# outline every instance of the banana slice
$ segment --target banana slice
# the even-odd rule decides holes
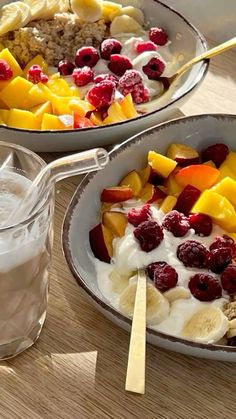
[[[185,325],[182,331],[182,336],[187,339],[195,341],[201,343],[205,343],[210,344],[219,341],[227,332],[229,328],[229,323],[227,317],[223,313],[218,307],[211,306],[202,309],[195,313],[189,320]]]
[[[102,12],[102,17],[105,21],[106,22],[110,22],[111,20],[111,15],[112,15],[118,11],[121,10],[122,6],[119,4],[111,2],[113,1],[108,1],[104,0],[103,2],[102,0],[102,6],[101,4]]]
[[[227,333],[227,338],[232,338],[236,336],[236,328],[231,328]]]
[[[68,12],[70,7],[69,0],[59,0],[59,9],[60,13],[63,13]]]
[[[152,284],[147,284],[147,323],[150,325],[157,324],[161,322],[167,318],[169,313],[169,303],[167,299],[163,297],[163,296]],[[125,314],[132,317],[134,309],[135,298],[136,294],[137,284],[133,282],[128,285],[123,292],[120,297],[119,306],[120,310]]]
[[[124,15],[128,16],[132,18],[142,26],[143,26],[144,22],[144,16],[143,12],[139,9],[135,7],[131,6],[126,6],[110,14],[110,17],[111,21],[114,20],[115,17],[119,16]]]
[[[102,15],[102,11],[101,2],[98,0],[71,0],[71,7],[72,11],[80,17],[83,21],[88,22],[94,22],[100,19]]]
[[[30,7],[31,15],[31,20],[35,20],[41,18],[47,6],[47,0],[24,0],[25,3]]]
[[[177,286],[167,291],[163,294],[166,299],[171,303],[179,299],[187,299],[191,297],[191,294],[189,290],[184,288],[184,287]]]
[[[236,329],[236,318],[235,318],[229,321],[229,328],[232,329]]]
[[[133,18],[126,15],[121,15],[123,16],[119,16],[115,17],[111,24],[110,29],[111,36],[115,36],[122,33],[128,33],[139,34],[143,32],[143,29],[141,25],[135,20]]]
[[[118,294],[122,293],[129,283],[129,276],[121,275],[115,270],[113,270],[110,274],[109,276],[112,282],[112,288],[113,292],[118,293]]]
[[[60,12],[60,2],[57,0],[46,0],[46,4],[45,8],[42,12],[42,14],[37,18],[48,20],[53,18],[55,14]]]
[[[24,26],[29,22],[31,16],[30,9],[28,5],[22,2],[15,2],[7,4],[6,5],[2,7],[1,11],[0,24],[0,35],[2,35],[10,31],[12,31]]]

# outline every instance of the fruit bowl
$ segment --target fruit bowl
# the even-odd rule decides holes
[[[149,101],[148,106],[143,108],[146,112],[141,114],[133,119],[117,121],[116,117],[118,113],[117,109],[114,107],[110,125],[91,126],[77,129],[69,130],[65,129],[61,130],[56,127],[51,130],[46,128],[42,131],[25,128],[21,129],[0,125],[0,131],[1,139],[25,146],[35,151],[42,152],[65,151],[79,150],[102,145],[109,145],[126,139],[131,136],[160,122],[171,118],[179,107],[185,102],[199,85],[206,74],[208,67],[208,61],[197,64],[185,75],[181,79],[179,84],[170,93],[166,95],[166,99],[160,104],[157,99]],[[206,41],[199,31],[179,13],[166,5],[156,0],[143,0],[137,1],[125,0],[121,2],[123,6],[131,4],[136,5],[142,9],[144,13],[146,21],[149,27],[157,25],[165,28],[171,41],[170,48],[171,53],[175,60],[179,61],[179,66],[207,49]],[[49,112],[46,106],[45,110],[39,109],[35,105],[34,112]],[[14,117],[22,121],[23,115],[15,112]],[[25,82],[23,85],[19,85],[19,89],[28,89],[28,85]],[[54,124],[55,118],[50,118],[46,125]],[[0,6],[9,3],[9,1],[1,0]],[[9,99],[9,92],[7,91],[5,96]]]
[[[234,115],[212,114],[186,117],[168,122],[147,130],[133,137],[114,149],[110,154],[111,161],[103,171],[87,175],[80,184],[70,204],[65,217],[63,228],[63,247],[65,256],[70,269],[77,282],[85,291],[91,302],[107,317],[124,329],[130,330],[130,319],[112,306],[99,290],[95,268],[93,264],[94,259],[89,242],[89,233],[100,220],[101,192],[110,194],[118,191],[108,188],[112,185],[117,185],[121,178],[126,183],[125,175],[132,170],[140,171],[145,165],[147,153],[151,150],[155,150],[164,155],[171,144],[176,142],[190,146],[199,151],[212,144],[224,142],[230,149],[235,150],[234,134],[236,127],[236,119]],[[147,340],[155,345],[189,355],[228,361],[236,361],[236,347],[216,344],[210,344],[188,341],[182,338],[171,336],[165,333],[157,331],[147,327]],[[116,226],[122,226],[122,220],[117,220]],[[124,188],[122,192],[128,193],[129,188]],[[108,223],[112,220],[106,219],[104,223]],[[83,214],[82,223],[79,215]],[[214,176],[214,170],[207,170],[211,172]],[[106,200],[108,196],[103,196]]]

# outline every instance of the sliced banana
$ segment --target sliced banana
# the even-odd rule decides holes
[[[47,6],[47,0],[24,0],[25,3],[30,7],[31,15],[31,20],[36,20],[40,18],[43,14]]]
[[[69,11],[70,5],[69,0],[59,0],[59,9],[60,13],[64,13],[68,11]]]
[[[70,1],[72,11],[82,19],[83,21],[88,22],[94,22],[98,20],[102,17],[102,11],[101,2],[98,0],[71,0],[71,3]]]
[[[151,284],[147,284],[147,324],[151,325],[160,323],[168,317],[169,311],[169,303],[167,299]],[[133,282],[128,285],[123,292],[120,297],[119,306],[121,312],[131,317],[132,317],[134,309],[135,298],[136,294],[137,284]]]
[[[60,12],[60,4],[58,0],[46,0],[46,6],[42,13],[38,18],[47,20],[53,18],[55,14]]]
[[[101,6],[102,10],[102,17],[106,22],[110,22],[111,20],[111,15],[112,15],[116,12],[120,10],[123,7],[119,4],[115,3],[111,1],[107,1],[105,0],[103,1]]]
[[[131,17],[126,15],[121,15],[123,16],[119,16],[115,17],[110,26],[110,30],[111,36],[115,36],[122,33],[126,33],[139,34],[143,32],[143,28],[142,27],[136,20]]]
[[[118,294],[122,293],[129,283],[129,275],[121,275],[115,270],[113,270],[110,274],[109,276],[111,280],[112,284],[112,291]]]
[[[110,14],[110,19],[113,20],[114,20],[115,17],[119,16],[124,15],[128,16],[132,18],[142,26],[143,26],[144,22],[144,16],[143,12],[139,9],[135,7],[131,6],[126,6]]]
[[[182,331],[182,336],[187,339],[195,341],[201,343],[205,343],[210,344],[219,341],[227,332],[229,328],[229,323],[227,317],[223,313],[218,307],[211,306],[202,309],[195,313],[188,321],[185,325]]]
[[[232,329],[236,329],[236,318],[235,318],[229,321],[229,328]]]
[[[30,9],[28,5],[22,2],[15,2],[7,4],[6,5],[2,7],[1,11],[0,24],[0,35],[3,35],[8,32],[11,31],[18,29],[21,27],[26,25],[29,21],[31,16]]]
[[[177,286],[163,293],[165,299],[166,297],[170,304],[171,303],[179,299],[187,299],[191,297],[191,294],[189,290],[184,288],[184,287]]]
[[[231,328],[227,333],[227,338],[232,338],[236,336],[236,328]]]

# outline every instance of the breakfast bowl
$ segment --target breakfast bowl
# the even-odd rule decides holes
[[[136,172],[136,178],[147,179],[147,155],[153,171],[157,170],[152,155],[158,156],[158,170],[171,171],[172,175],[164,185],[157,187],[159,195],[154,198],[160,211],[156,213],[160,218],[160,212],[167,213],[174,207],[169,202],[175,200],[174,206],[180,211],[180,197],[185,190],[185,197],[181,203],[182,207],[181,212],[188,214],[188,219],[182,214],[181,229],[185,228],[187,223],[187,230],[182,233],[176,234],[165,226],[160,240],[164,237],[165,247],[160,256],[161,260],[172,261],[172,265],[178,272],[179,276],[177,289],[181,294],[175,299],[181,298],[176,302],[183,304],[166,327],[155,326],[156,312],[150,316],[147,325],[147,341],[157,346],[189,355],[227,361],[236,361],[236,353],[235,338],[230,339],[228,327],[235,324],[236,312],[232,315],[230,297],[225,291],[222,277],[212,272],[221,272],[208,264],[208,270],[203,269],[206,260],[211,261],[209,254],[214,251],[212,243],[221,235],[220,241],[227,239],[235,247],[235,210],[228,198],[232,201],[233,192],[228,189],[227,198],[222,195],[224,187],[229,182],[235,186],[236,175],[234,169],[236,154],[235,138],[236,116],[221,114],[211,114],[186,117],[167,122],[142,132],[113,149],[110,153],[110,163],[100,172],[87,175],[79,185],[68,208],[63,225],[63,249],[69,267],[79,286],[83,288],[89,299],[107,318],[126,330],[130,330],[132,316],[127,308],[135,293],[124,302],[123,294],[127,293],[127,286],[135,288],[134,268],[145,266],[150,278],[150,263],[156,261],[156,253],[153,260],[154,249],[135,250],[137,246],[137,240],[142,243],[135,231],[146,222],[136,225],[131,219],[138,216],[133,208],[137,199],[137,195],[122,204],[116,199],[108,199],[108,194],[115,193],[117,199],[117,188],[112,187],[119,184],[123,194],[131,188],[134,192],[138,186],[137,179],[131,179],[130,174]],[[176,252],[175,243],[178,247],[185,243],[186,237],[195,240],[188,240],[197,244],[204,252],[204,264],[186,264],[183,258],[166,259]],[[184,325],[185,335],[176,331],[182,320],[182,325],[188,324],[200,310],[212,310],[220,315],[221,319],[214,332],[214,338],[204,334],[210,322],[201,316],[201,327],[198,319],[193,328],[195,335],[188,334]],[[213,297],[208,298],[197,295],[190,286],[189,275],[193,271],[192,275],[200,274],[206,274],[215,285],[217,290]],[[204,229],[209,228],[208,221],[213,227],[214,234],[202,230],[198,232],[194,223],[194,213],[204,213],[205,221]],[[112,244],[115,251],[113,255],[113,265],[109,263],[109,245],[106,254],[101,237],[102,232],[105,244],[109,243],[108,230],[118,231],[117,237],[112,236]],[[165,297],[169,300],[170,304],[174,304],[173,292],[176,288],[169,289],[159,288],[165,293],[158,291],[159,299]],[[179,181],[181,176],[188,173],[188,179],[184,181],[185,187],[180,192],[176,187],[173,176]],[[123,289],[124,273],[124,268],[129,262],[132,272]],[[197,195],[189,207],[189,199],[186,195],[186,191],[190,186]],[[122,237],[118,237],[121,224],[118,219],[123,217],[128,215]],[[176,155],[176,143],[181,156],[177,159],[179,170],[175,168],[177,161],[165,156]],[[122,271],[117,281],[117,276],[110,276],[110,270],[114,266]],[[107,278],[112,279],[112,288],[116,294],[111,294]],[[194,309],[192,305],[189,312],[184,309],[192,302],[197,305]],[[206,150],[202,155],[203,162],[199,164],[199,154],[202,150]],[[148,285],[155,294],[153,283],[148,278]],[[221,304],[225,304],[225,297],[228,311],[219,308]],[[199,291],[204,294],[209,287],[204,285]],[[159,324],[165,324],[165,312],[164,317],[158,320]],[[212,148],[214,144],[214,150],[222,150],[211,156]],[[229,228],[229,215],[232,211],[231,228]],[[156,186],[160,181],[160,172],[156,179]],[[142,190],[147,194],[147,182]],[[102,231],[97,227],[101,225],[101,213],[102,215]],[[155,202],[149,198],[142,202]],[[156,297],[152,295],[149,300],[153,302]],[[139,212],[139,217],[143,218],[145,214]],[[109,214],[109,218],[104,218],[104,213]],[[230,251],[230,260],[233,265],[232,256]],[[231,170],[227,165],[230,159]],[[138,195],[144,198],[144,192]],[[185,289],[180,289],[185,282]],[[209,198],[206,205],[206,194]],[[227,235],[221,236],[225,230]],[[170,324],[173,328],[168,332]],[[227,214],[225,221],[223,213]],[[191,229],[188,224],[191,219]],[[152,172],[148,172],[149,179]],[[224,289],[221,289],[220,280]],[[155,287],[157,283],[154,276]],[[194,172],[200,168],[200,172]],[[115,220],[114,214],[118,215]],[[172,191],[171,197],[169,187]],[[162,197],[163,192],[167,193]],[[155,237],[160,233],[156,232]],[[162,264],[166,262],[157,262]]]
[[[157,0],[125,0],[114,2],[100,2],[104,14],[96,21],[90,17],[88,22],[81,23],[80,17],[81,9],[76,13],[68,9],[68,1],[47,0],[47,7],[42,8],[44,0],[40,0],[35,11],[35,1],[27,0],[22,13],[18,2],[15,11],[14,2],[0,0],[0,6],[4,6],[0,20],[0,59],[6,61],[13,70],[13,79],[0,79],[0,130],[1,140],[13,142],[39,152],[68,151],[84,149],[101,145],[110,145],[124,140],[137,133],[173,116],[178,108],[186,101],[200,84],[207,72],[209,61],[205,60],[195,65],[162,97],[164,86],[157,74],[150,73],[153,59],[162,58],[157,71],[164,77],[172,76],[179,67],[192,58],[207,50],[207,45],[203,36],[191,23],[178,12]],[[121,83],[122,75],[114,66],[111,58],[107,58],[102,52],[102,40],[113,37],[122,44],[123,54],[128,57],[127,71],[135,70],[140,80],[136,83],[132,72],[129,74],[133,84],[132,88]],[[96,65],[88,70],[85,77],[94,77],[85,87],[77,73],[73,78],[70,72],[75,66],[71,61],[75,59],[76,66],[80,68],[78,53],[82,45],[90,46],[94,42],[99,60]],[[89,93],[93,86],[99,84],[96,77],[108,72],[119,79],[108,82],[119,87],[113,87],[112,100],[105,104],[96,104]],[[165,36],[161,40],[150,34],[149,28],[163,28],[157,33]],[[59,67],[59,61],[70,60],[70,67]],[[31,65],[39,65],[41,73],[37,75]],[[112,15],[106,11],[111,7],[116,8]],[[23,16],[23,24],[19,23],[18,16]],[[71,6],[82,2],[74,0]],[[92,4],[98,0],[91,0]],[[86,35],[89,29],[90,35]]]

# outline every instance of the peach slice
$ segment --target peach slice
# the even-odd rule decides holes
[[[171,159],[176,161],[179,165],[184,166],[188,166],[190,165],[199,163],[199,154],[196,150],[189,146],[184,144],[180,144],[175,143],[171,144],[167,151],[167,157]]]
[[[178,170],[179,169],[175,169],[170,175],[165,182],[165,185],[167,189],[167,194],[169,195],[178,196],[181,192],[183,190],[183,186],[180,185],[176,180],[175,176]]]
[[[148,161],[151,166],[156,173],[161,176],[165,178],[166,178],[172,173],[175,168],[177,164],[177,162],[161,154],[156,153],[155,151],[149,151],[148,156]]]
[[[177,201],[177,198],[174,196],[168,195],[164,200],[160,208],[161,211],[165,214],[166,214],[172,210],[175,206]]]
[[[201,164],[199,165],[192,165],[185,167],[181,169],[175,174],[175,178],[178,183],[183,186],[187,186],[189,184],[193,186],[202,191],[205,189],[209,188],[215,184],[218,178],[220,173],[218,169],[205,165]]]
[[[126,225],[127,227],[127,218],[125,214],[121,212],[115,211],[105,211],[102,217],[102,221],[103,225],[109,229],[115,237],[123,237],[125,233]]]
[[[133,196],[138,197],[142,189],[143,186],[141,177],[140,176],[137,171],[134,170],[130,172],[120,181],[119,186],[125,186],[131,188],[133,192]]]
[[[110,230],[106,227],[100,223],[100,224],[96,225],[91,231],[90,229],[89,236],[90,246],[93,252],[95,257],[102,261],[109,263],[111,258],[113,254],[113,249],[112,244],[113,236]]]
[[[101,201],[106,202],[114,203],[117,202],[122,202],[127,200],[133,197],[133,192],[131,188],[129,187],[118,186],[116,187],[105,188],[102,192],[101,195]]]
[[[138,115],[138,114],[134,106],[131,94],[129,94],[123,98],[120,102],[120,106],[127,119],[131,119],[137,117]]]
[[[187,185],[182,191],[178,197],[177,200],[176,204],[175,209],[176,210],[188,216],[191,210],[191,209],[200,196],[201,192],[200,190],[191,185]]]
[[[156,185],[161,182],[162,178],[154,171],[150,164],[149,163],[146,167],[139,171],[139,174],[142,180],[143,184],[144,187],[147,182],[154,184],[152,185]]]
[[[115,203],[103,202],[101,206],[101,214],[103,214],[103,212],[108,211],[112,210],[110,209],[113,208],[117,208],[119,211],[119,207],[120,208],[123,206],[119,203]]]
[[[145,203],[149,202],[152,198],[154,194],[154,185],[150,184],[151,183],[146,183],[146,184],[143,188],[140,193],[140,197],[143,202]]]

